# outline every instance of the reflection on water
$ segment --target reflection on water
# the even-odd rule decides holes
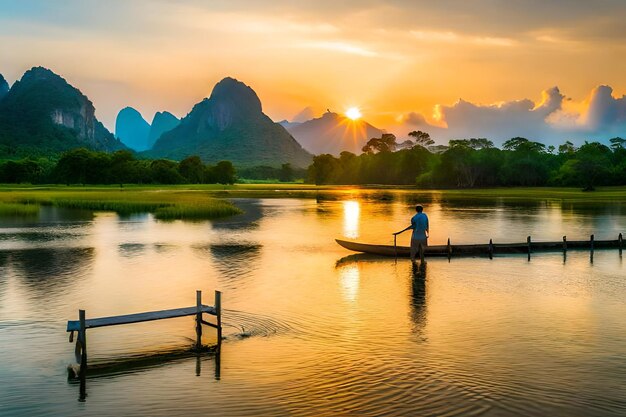
[[[359,237],[360,206],[358,201],[343,201],[343,217],[344,223],[343,230],[344,236],[350,238],[354,239]]]
[[[427,269],[427,261],[417,263],[412,263],[411,270],[411,317],[415,326],[415,332],[420,333],[426,326],[426,320],[427,316],[426,311],[426,291]]]
[[[344,299],[347,301],[354,302],[358,294],[359,286],[359,272],[358,265],[353,264],[341,268],[340,273],[341,280]]]
[[[11,274],[29,288],[29,295],[45,299],[52,294],[61,294],[67,291],[66,287],[75,283],[88,274],[95,255],[94,248],[53,248],[49,249],[34,249],[13,251],[8,254],[7,268],[11,269]]]
[[[11,384],[0,384],[0,415],[210,415],[237,416],[288,415],[488,415],[499,416],[546,415],[625,416],[626,368],[626,283],[623,263],[617,251],[595,251],[592,265],[588,252],[552,253],[488,258],[433,259],[424,264],[349,253],[334,243],[334,238],[347,237],[370,243],[393,244],[392,232],[406,227],[417,203],[423,204],[431,222],[431,244],[459,243],[524,241],[531,234],[534,241],[569,239],[613,239],[626,229],[626,211],[619,203],[595,207],[548,200],[527,204],[499,199],[481,200],[441,199],[438,194],[421,195],[410,191],[345,190],[339,193],[325,192],[308,199],[235,199],[246,214],[213,222],[158,222],[151,214],[124,218],[111,213],[69,215],[52,211],[37,222],[0,223],[0,379]],[[195,338],[193,317],[90,330],[88,337],[91,373],[85,382],[86,403],[77,403],[77,385],[66,383],[66,366],[73,361],[73,347],[67,341],[66,320],[75,318],[80,307],[93,317],[195,305],[195,289],[202,289],[209,304],[214,289],[223,290],[225,338],[221,357],[186,355]],[[215,344],[215,332],[207,330],[203,335],[204,344]],[[164,352],[187,352],[176,359],[163,357]],[[408,244],[409,233],[398,237],[398,244]]]

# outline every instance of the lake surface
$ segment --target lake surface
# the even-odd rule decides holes
[[[76,212],[43,207],[38,220],[0,219],[0,415],[101,416],[264,416],[385,415],[458,416],[626,416],[626,268],[617,250],[596,251],[592,261],[588,252],[548,253],[516,256],[434,259],[414,268],[409,261],[355,256],[334,243],[334,237],[391,245],[391,233],[406,227],[416,202],[423,202],[431,223],[431,244],[458,243],[523,242],[529,234],[534,240],[587,239],[614,239],[626,230],[626,206],[618,204],[592,205],[543,201],[520,203],[498,201],[454,201],[402,191],[355,191],[307,199],[235,199],[246,214],[214,222],[160,222],[147,214],[123,218],[113,213]],[[205,303],[213,305],[213,290],[223,291],[225,336],[220,355],[189,353],[195,338],[193,317],[89,330],[88,335],[90,374],[86,381],[87,398],[79,402],[79,384],[68,380],[67,366],[76,360],[65,330],[67,319],[76,319],[79,307],[86,310],[88,318],[195,305],[195,289],[202,289]],[[204,344],[215,343],[215,330],[204,328]],[[408,232],[397,243],[408,244]]]

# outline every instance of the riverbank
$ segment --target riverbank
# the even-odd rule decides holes
[[[203,193],[157,187],[136,188],[104,187],[76,187],[49,186],[45,187],[0,187],[0,215],[8,216],[29,217],[38,216],[39,206],[48,206],[95,211],[110,211],[125,215],[136,213],[153,213],[158,220],[174,220],[178,219],[191,220],[200,220],[224,217],[243,213],[243,212],[229,201]]]
[[[521,200],[558,200],[572,202],[626,202],[626,186],[612,187],[601,187],[591,192],[583,191],[578,188],[548,187],[466,189],[442,190],[419,189],[414,187],[372,185],[354,186],[340,185],[332,186],[328,185],[318,186],[310,184],[278,183],[274,184],[244,184],[224,185],[214,184],[162,185],[125,185],[122,189],[118,186],[76,186],[54,185],[37,186],[25,185],[0,185],[0,203],[20,203],[53,204],[67,207],[119,211],[153,211],[163,207],[188,205],[195,206],[209,203],[216,205],[215,199],[234,198],[340,198],[366,194],[385,199],[385,192],[392,190],[397,194],[413,194],[426,200],[454,199]]]
[[[608,187],[598,187],[596,191],[586,192],[578,188],[548,187],[524,187],[473,189],[419,189],[415,187],[369,185],[359,186],[319,186],[308,184],[284,183],[275,184],[193,185],[125,185],[122,189],[118,186],[76,186],[54,185],[35,186],[27,185],[0,185],[0,203],[20,203],[24,202],[45,203],[64,201],[107,201],[116,200],[144,204],[150,210],[175,203],[186,204],[204,204],[211,198],[303,198],[339,198],[353,195],[370,194],[374,197],[379,196],[384,199],[384,193],[391,190],[405,194],[415,194],[428,200],[449,199],[477,199],[530,200],[559,200],[571,202],[626,202],[626,186]],[[98,207],[85,207],[98,209]]]

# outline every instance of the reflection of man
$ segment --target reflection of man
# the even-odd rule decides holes
[[[420,204],[415,207],[417,214],[411,218],[411,225],[400,231],[393,234],[397,235],[407,230],[411,229],[413,230],[411,240],[411,248],[410,252],[412,261],[415,262],[416,253],[419,253],[422,260],[423,260],[423,248],[429,244],[427,242],[429,234],[429,223],[427,215],[423,212],[423,208]]]

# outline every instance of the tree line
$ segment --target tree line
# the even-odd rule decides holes
[[[600,185],[626,185],[626,139],[617,137],[610,140],[610,146],[595,142],[588,142],[577,148],[570,140],[557,147],[543,144],[520,137],[511,138],[503,144],[502,149],[496,148],[491,140],[480,138],[450,140],[447,146],[436,146],[427,132],[414,131],[408,134],[414,139],[397,144],[395,135],[383,134],[380,138],[371,138],[363,148],[363,154],[359,155],[343,151],[338,158],[328,154],[316,155],[308,171],[308,181],[317,184],[381,184],[414,185],[426,188],[463,188],[509,186],[574,186],[589,190]]]
[[[350,185],[369,184],[416,185],[425,188],[463,188],[509,186],[574,186],[589,190],[601,185],[626,185],[626,139],[617,137],[610,140],[610,146],[595,142],[587,142],[578,148],[568,141],[556,147],[517,137],[504,142],[502,149],[495,147],[491,140],[480,138],[450,140],[447,146],[437,146],[426,132],[414,131],[408,134],[412,139],[398,144],[393,134],[384,134],[367,142],[361,155],[343,151],[339,157],[327,154],[315,156],[307,171],[284,163],[280,168],[262,166],[241,168],[238,172],[230,161],[222,161],[214,165],[204,164],[198,156],[191,156],[179,162],[163,159],[149,160],[136,158],[134,153],[124,150],[111,153],[91,151],[81,148],[65,152],[56,160],[32,157],[19,160],[0,161],[0,183],[115,184],[192,184],[211,183],[232,184],[240,178],[289,182],[306,176],[307,182],[318,184],[345,184]]]
[[[123,150],[111,153],[92,151],[82,148],[64,152],[56,162],[45,158],[28,158],[20,160],[10,160],[0,163],[0,183],[41,183],[78,184],[202,184],[233,184],[237,178],[235,169],[231,161],[222,161],[214,165],[204,164],[198,156],[191,156],[179,162],[163,159],[149,160],[137,159],[131,151]]]

